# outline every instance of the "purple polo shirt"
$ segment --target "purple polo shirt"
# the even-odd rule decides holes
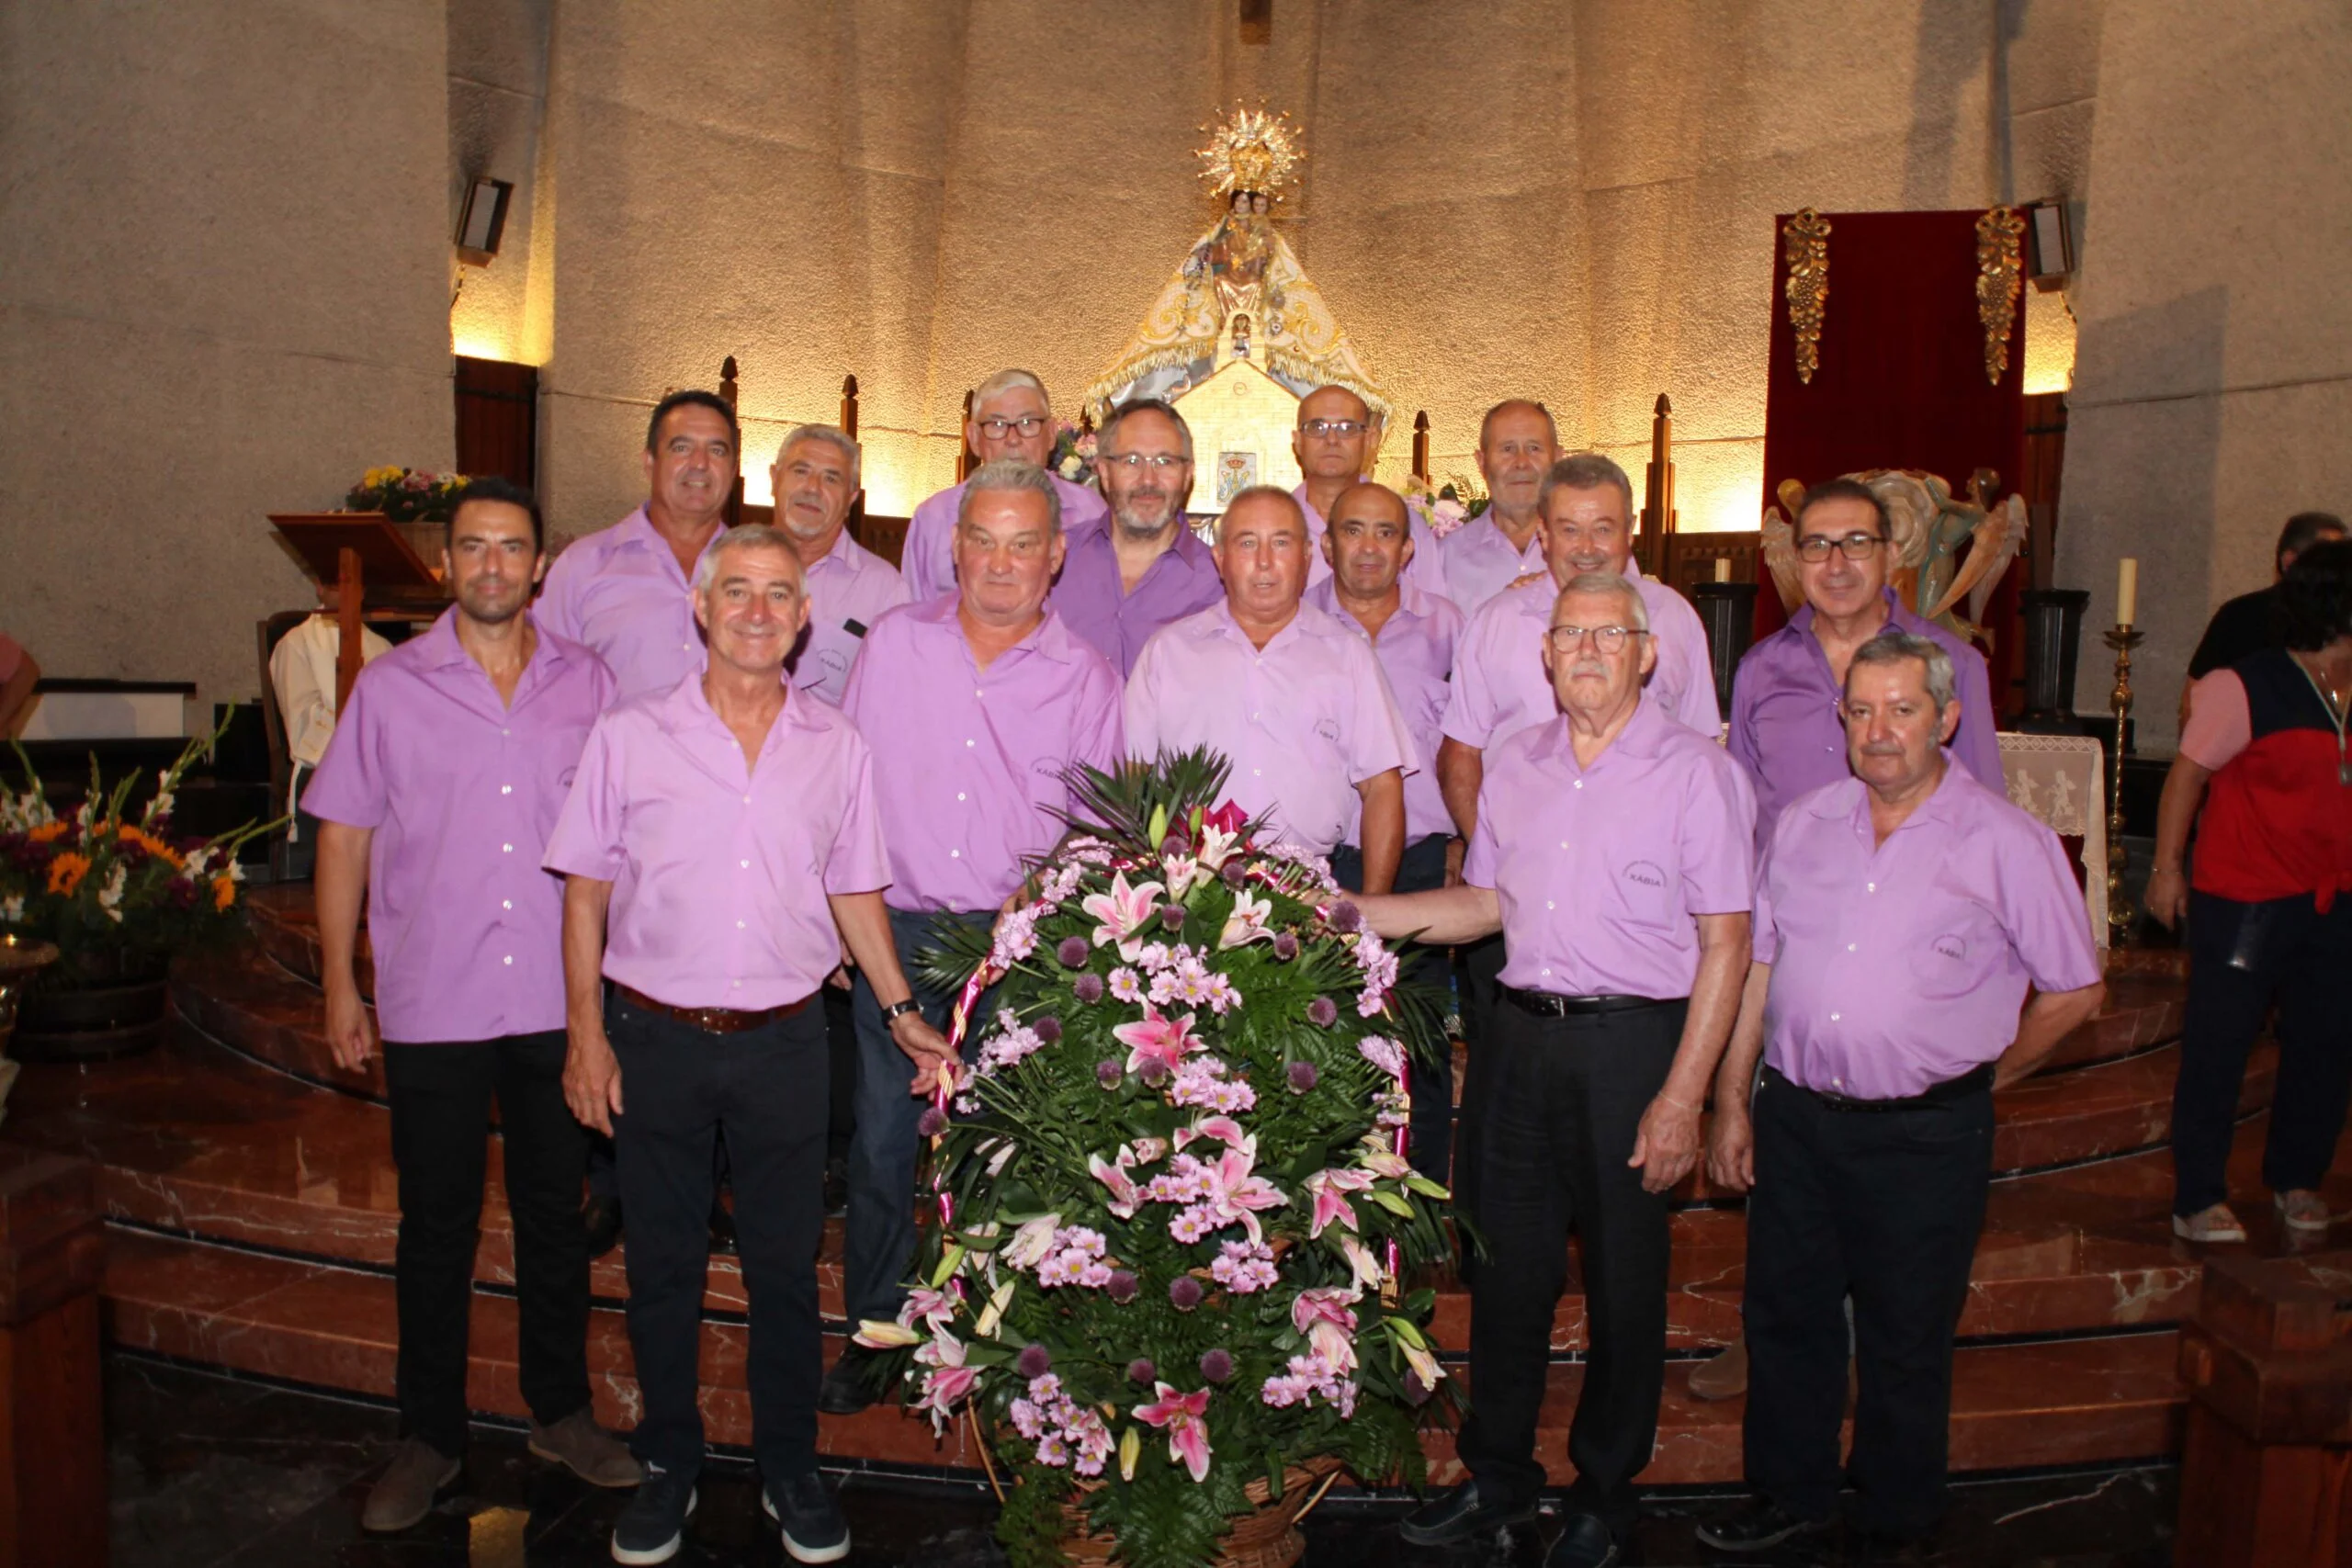
[[[2052,831],[1973,777],[1947,750],[1944,780],[1882,844],[1874,845],[1867,786],[1851,776],[1806,794],[1790,805],[1772,829],[1758,881],[1753,956],[1770,966],[1765,1060],[1795,1084],[1860,1099],[1907,1098],[1998,1057],[2015,1039],[2029,983],[2044,993],[2080,989],[2102,979],[2083,897]]]
[[[1124,757],[1121,680],[1105,660],[1048,610],[1037,627],[980,671],[959,622],[957,595],[952,592],[886,615],[875,625],[850,679],[842,707],[866,740],[875,761],[876,796],[893,874],[886,900],[894,908],[918,912],[994,910],[1017,889],[1030,863],[1053,848],[1066,829],[1057,812],[1075,810],[1077,804],[1062,775],[1076,763],[1113,770]]]
[[[1363,636],[1313,605],[1301,603],[1293,620],[1257,649],[1222,603],[1165,627],[1146,646],[1127,683],[1125,710],[1127,750],[1139,759],[1207,745],[1232,762],[1226,793],[1250,816],[1268,818],[1268,834],[1323,855],[1356,831],[1362,814],[1355,785],[1393,767],[1410,773],[1422,764],[1375,657]]]
[[[1539,524],[1523,549],[1515,549],[1488,511],[1456,529],[1441,542],[1447,595],[1467,615],[1475,615],[1487,602],[1522,575],[1548,573],[1544,530]]]
[[[322,819],[371,830],[368,929],[376,974],[375,1004],[383,1038],[397,1043],[470,1042],[565,1027],[561,942],[562,882],[541,870],[541,860],[591,730],[613,695],[613,678],[592,652],[540,630],[509,706],[458,639],[452,607],[421,635],[384,654],[363,669],[301,805]]]
[[[1432,596],[1446,596],[1442,543],[1419,513],[1409,507],[1407,511],[1409,534],[1415,544],[1414,555],[1404,570],[1400,580],[1417,586]],[[1303,482],[1290,492],[1302,510],[1309,528],[1309,588],[1329,579],[1333,574],[1324,557],[1321,541],[1329,527],[1327,517],[1310,503],[1306,488]]]
[[[672,1007],[763,1010],[808,998],[841,963],[841,943],[827,896],[879,890],[890,881],[866,746],[848,718],[830,704],[791,691],[752,767],[704,694],[699,670],[666,694],[631,700],[606,712],[591,734],[545,856],[548,870],[613,882],[603,974]]]
[[[1748,772],[1758,792],[1759,851],[1784,807],[1802,795],[1850,776],[1845,728],[1840,713],[1842,696],[1817,637],[1813,635],[1815,610],[1806,604],[1785,626],[1751,648],[1738,664],[1734,682],[1728,749]],[[1981,783],[2006,793],[1985,662],[1975,650],[1946,629],[1904,608],[1888,590],[1889,630],[1928,637],[1951,656],[1962,715],[1950,749]]]
[[[843,528],[825,555],[806,571],[811,619],[792,667],[791,684],[839,705],[865,636],[887,611],[909,602],[909,592],[899,570],[853,540]]]
[[[1499,977],[1511,987],[1575,996],[1625,995],[1670,999],[1689,997],[1701,958],[1695,916],[1745,911],[1751,908],[1753,796],[1744,774],[1714,741],[1672,718],[1645,692],[1627,725],[1589,768],[1578,766],[1565,715],[1515,733],[1487,753],[1476,825],[1465,855],[1464,881],[1495,889],[1500,900],[1507,959]]]
[[[1399,580],[1399,604],[1374,640],[1339,603],[1331,577],[1307,588],[1304,600],[1329,614],[1340,626],[1369,639],[1423,766],[1405,778],[1406,832],[1408,843],[1433,834],[1452,835],[1454,828],[1441,794],[1433,763],[1442,737],[1442,722],[1449,698],[1454,647],[1464,621],[1461,612],[1449,600]],[[1351,829],[1341,840],[1360,847],[1358,834]]]
[[[1456,652],[1453,692],[1442,732],[1465,745],[1486,749],[1522,728],[1552,718],[1559,710],[1541,655],[1558,591],[1548,575],[1497,594],[1470,617]],[[1713,740],[1721,730],[1703,627],[1687,601],[1670,588],[1645,578],[1634,580],[1648,615],[1657,660],[1645,686],[1645,698],[1683,724]]]
[[[965,485],[960,483],[933,494],[917,505],[909,524],[900,563],[912,600],[925,601],[956,588],[953,552],[954,534]],[[1049,473],[1061,504],[1061,525],[1066,536],[1109,520],[1109,507],[1101,494],[1090,486],[1081,486]]]
[[[1148,566],[1131,592],[1123,591],[1118,560],[1106,524],[1094,524],[1069,536],[1064,567],[1052,592],[1051,604],[1068,626],[1097,649],[1124,677],[1131,674],[1144,645],[1164,626],[1224,601],[1225,592],[1212,551],[1181,521],[1171,546]]]
[[[685,674],[702,669],[705,648],[694,618],[690,583],[666,540],[654,529],[642,505],[617,525],[573,541],[551,563],[534,612],[541,627],[592,649],[606,663],[617,683],[616,701],[671,690]],[[712,544],[724,535],[723,529],[713,534]]]

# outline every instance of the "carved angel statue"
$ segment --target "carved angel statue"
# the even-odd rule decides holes
[[[1996,471],[1980,468],[1972,475],[1967,501],[1957,500],[1940,477],[1915,470],[1879,469],[1848,475],[1868,486],[1887,509],[1891,528],[1887,579],[1907,607],[1961,637],[1992,649],[1992,632],[1981,624],[1992,594],[2025,540],[2029,518],[2022,498],[2013,493],[1996,502],[1988,500],[1998,482]],[[1792,522],[1806,487],[1788,479],[1778,488],[1779,504],[1767,509],[1762,527],[1761,552],[1785,608],[1792,612],[1803,602]],[[1955,609],[1964,599],[1969,615],[1963,619]]]

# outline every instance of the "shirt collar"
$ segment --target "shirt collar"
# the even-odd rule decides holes
[[[443,612],[425,631],[410,640],[423,669],[439,671],[459,667],[480,670],[454,630],[457,607],[453,604]],[[526,678],[544,661],[550,666],[563,662],[565,657],[558,641],[540,626],[530,610],[523,612],[534,632],[533,654],[526,666]]]
[[[1968,791],[1976,784],[1949,747],[1939,747],[1945,771],[1934,792],[1906,818],[1897,833],[1916,823],[1932,821],[1956,827],[1968,804]],[[1815,817],[1848,819],[1859,832],[1870,832],[1870,789],[1860,779],[1850,776],[1821,790],[1810,808]]]
[[[1294,617],[1268,639],[1261,652],[1271,652],[1295,639],[1322,637],[1340,630],[1334,616],[1302,597]],[[1219,633],[1250,647],[1250,639],[1238,625],[1231,611],[1229,599],[1221,599],[1208,612],[1212,627]]]
[[[1401,575],[1397,583],[1398,605],[1383,628],[1385,634],[1387,626],[1421,621],[1431,614],[1433,596]],[[1321,611],[1344,628],[1347,625],[1362,626],[1337,602],[1336,577],[1326,577],[1308,586],[1303,596],[1303,603]]]
[[[1564,712],[1555,713],[1540,750],[1552,752],[1580,774],[1603,765],[1610,758],[1621,753],[1644,758],[1658,757],[1668,736],[1668,726],[1676,722],[1667,717],[1657,703],[1645,691],[1637,701],[1635,710],[1619,734],[1589,766],[1578,761],[1575,752],[1567,715]]]
[[[1904,606],[1892,586],[1883,588],[1883,599],[1889,613],[1885,629],[1900,630],[1910,635],[1929,635],[1934,626]],[[1806,602],[1791,616],[1788,625],[1802,636],[1811,636],[1816,615],[1814,607]]]
[[[1025,637],[1004,651],[1032,651],[1057,662],[1067,663],[1076,657],[1080,645],[1054,608],[1049,596],[1041,621]],[[960,597],[951,591],[931,600],[908,606],[904,613],[916,620],[942,629],[968,649],[959,615]],[[1091,644],[1082,645],[1091,651]]]
[[[707,670],[708,657],[707,649],[693,669],[662,702],[659,710],[663,727],[674,732],[693,728],[715,730],[733,742],[733,736],[710,704],[701,683]],[[823,701],[794,690],[786,672],[778,671],[786,697],[778,720],[799,730],[817,729],[822,721],[812,710]]]
[[[837,534],[832,544],[816,564],[808,570],[811,574],[821,569],[831,567],[854,575],[865,570],[865,561],[860,558],[867,554],[851,536],[845,525]]]

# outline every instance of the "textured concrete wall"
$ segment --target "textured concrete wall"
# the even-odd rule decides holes
[[[447,125],[443,7],[427,0],[254,0],[234,6],[156,4],[0,6],[0,619],[55,675],[197,679],[205,703],[257,692],[253,622],[268,611],[308,601],[305,578],[278,550],[264,513],[333,506],[366,466],[389,461],[445,468],[451,458],[447,276]]]
[[[453,254],[449,335],[456,353],[486,359],[535,361],[546,357],[546,344],[534,342],[535,325],[550,302],[532,300],[533,287],[548,288],[544,268],[534,266],[533,244],[539,138],[544,118],[550,0],[447,0],[448,137],[447,164],[449,232],[454,236],[470,183],[478,176],[506,180],[514,186],[499,253],[486,266],[459,263]]]
[[[2287,515],[2302,509],[2352,510],[2352,121],[2345,83],[2352,78],[2352,15],[2334,0],[2145,0],[2109,7],[2102,33],[2077,312],[2082,321],[2058,541],[2059,581],[2095,591],[2088,619],[2097,626],[2113,621],[2116,558],[2128,554],[2141,560],[2139,624],[2148,636],[2135,660],[2137,711],[2148,745],[2168,745],[2186,660],[2212,606],[2268,580],[2274,537]],[[2077,705],[2103,707],[2112,671],[2095,643],[2085,650]]]

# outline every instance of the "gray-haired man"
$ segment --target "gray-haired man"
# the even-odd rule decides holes
[[[1046,467],[1055,444],[1056,426],[1045,385],[1032,371],[1007,367],[989,376],[975,389],[964,431],[965,442],[983,465],[1008,460]],[[955,585],[954,541],[963,483],[934,493],[918,505],[910,520],[900,561],[913,599],[927,600],[951,591]],[[1106,521],[1110,512],[1102,494],[1056,475],[1052,477],[1060,502],[1064,533]]]
[[[865,635],[880,615],[910,598],[899,570],[848,536],[845,521],[862,491],[860,449],[845,433],[831,425],[803,424],[786,434],[773,468],[775,525],[790,537],[805,572],[810,611],[806,637],[791,664],[791,684],[839,705]]]

